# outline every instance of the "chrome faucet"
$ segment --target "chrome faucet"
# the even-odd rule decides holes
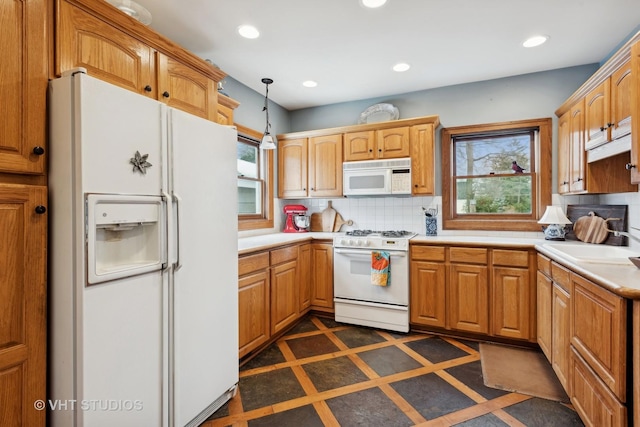
[[[637,237],[627,232],[619,231],[615,230],[607,229],[610,233],[611,231],[615,237],[624,236],[633,240],[640,242],[640,238]],[[640,231],[640,229],[635,227],[629,227],[631,228]]]

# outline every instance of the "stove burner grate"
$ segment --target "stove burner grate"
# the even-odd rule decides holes
[[[385,231],[363,230],[352,230],[346,232],[346,236],[351,236],[362,237],[370,235],[375,234],[379,235],[383,237],[390,237],[399,238],[415,234],[405,230],[389,230]]]

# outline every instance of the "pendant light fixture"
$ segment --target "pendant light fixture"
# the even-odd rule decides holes
[[[264,149],[276,149],[276,137],[270,134],[270,127],[268,105],[268,86],[273,83],[273,80],[269,78],[264,78],[260,81],[266,85],[266,89],[265,102],[263,109],[266,113],[266,125],[264,134],[261,140],[260,148]]]

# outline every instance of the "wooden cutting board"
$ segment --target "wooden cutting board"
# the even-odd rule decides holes
[[[333,230],[337,213],[332,207],[332,202],[328,201],[327,208],[322,211],[322,231],[327,232],[332,232]]]
[[[337,213],[333,230],[335,232],[340,231],[341,226],[345,224],[351,226],[349,225],[354,225],[352,220],[345,221],[339,213]]]
[[[319,232],[323,231],[322,218],[322,214],[320,213],[313,213],[311,214],[310,223],[310,231],[315,232]]]
[[[615,218],[605,219],[596,215],[594,212],[589,212],[588,215],[580,217],[575,223],[573,227],[573,230],[577,238],[582,241],[588,243],[596,243],[598,244],[603,242],[607,239],[609,232],[607,222],[610,220],[618,220]]]
[[[569,219],[574,225],[581,217],[588,216],[589,212],[594,212],[596,216],[603,218],[608,218],[607,227],[612,230],[623,231],[627,230],[628,205],[612,205],[590,204],[581,204],[579,205],[568,205],[566,214]],[[626,245],[626,237],[622,236],[615,237],[613,233],[609,233],[605,240],[602,244],[615,246]],[[565,235],[566,240],[579,240],[573,229],[570,226]],[[621,218],[621,220],[614,220],[611,218]]]

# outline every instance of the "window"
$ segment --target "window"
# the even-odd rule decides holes
[[[260,134],[255,131],[238,125],[237,153],[238,199],[238,217],[240,230],[263,228],[269,228],[273,226],[273,211],[271,198],[273,193],[273,171],[273,150],[266,151],[260,150],[259,143]]]
[[[504,230],[540,231],[538,220],[551,200],[551,118],[513,122],[442,129],[443,162],[443,228],[448,229]]]

